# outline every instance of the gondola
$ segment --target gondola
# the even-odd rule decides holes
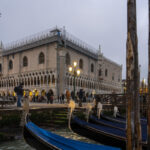
[[[101,114],[101,118],[105,120],[106,120],[119,123],[126,123],[126,120],[121,118],[115,117],[117,118],[113,117],[112,117]]]
[[[116,114],[116,118],[122,120],[126,120],[126,117],[121,115],[118,113]],[[141,120],[144,124],[144,122],[147,123],[147,120],[144,116],[142,119],[141,117]]]
[[[122,123],[113,121],[102,119],[103,118],[98,119],[98,118],[92,115],[89,117],[89,122],[99,125],[102,125],[107,126],[113,128],[119,129],[125,131],[126,129],[126,122],[120,122]],[[147,124],[145,122],[141,121],[141,125],[142,137],[143,141],[146,141],[147,137]]]
[[[99,124],[102,125],[110,127],[115,128],[122,130],[125,130],[126,126],[125,122],[117,122],[106,119],[101,118],[99,119],[95,116],[94,115],[90,115],[89,119],[89,123],[90,121],[91,123],[99,125]]]
[[[72,130],[80,135],[84,136],[91,139],[101,143],[107,145],[118,147],[124,150],[126,149],[126,134],[125,130],[122,130],[103,125],[98,125],[91,123],[89,123],[80,119],[77,117],[72,117],[71,122],[71,126]],[[143,149],[147,150],[146,140],[146,136],[143,136],[142,143]]]
[[[56,134],[52,133],[49,131],[43,129],[39,127],[32,122],[28,119],[28,116],[26,116],[26,122],[24,126],[23,135],[26,142],[31,146],[38,150],[119,150],[118,148],[114,148],[109,146],[100,145],[96,144],[92,144],[83,142],[70,139],[66,138],[63,137]]]
[[[119,116],[115,117],[112,117],[101,114],[101,118],[105,120],[106,120],[119,123],[126,123],[126,118],[118,117]],[[139,119],[141,120],[141,124],[147,124],[147,119],[143,118]]]

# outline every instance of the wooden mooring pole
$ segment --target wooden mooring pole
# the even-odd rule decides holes
[[[148,2],[148,4],[149,8],[148,6],[149,10],[148,8],[149,13],[148,11],[149,16],[148,14],[149,18],[148,16],[149,20],[149,35],[148,39],[149,37],[148,42],[148,100],[147,115],[147,119],[148,123],[147,127],[148,131],[147,129],[148,134],[147,132],[148,138],[147,136],[148,141],[147,139],[148,143],[148,149],[150,149],[150,0]]]
[[[141,136],[140,117],[140,112],[139,93],[139,75],[138,70],[139,72],[138,61],[138,52],[137,43],[138,43],[137,39],[137,35],[136,16],[136,0],[128,0],[127,5],[127,13],[128,25],[127,46],[126,65],[127,69],[126,67],[127,74],[126,72],[127,86],[127,102],[128,100],[127,107],[127,150],[142,150],[141,141]]]

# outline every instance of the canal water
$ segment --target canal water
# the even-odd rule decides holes
[[[33,150],[35,149],[31,147],[27,144],[26,143],[23,138],[24,137],[20,137],[19,139],[18,137],[18,140],[11,141],[2,143],[1,145],[0,143],[0,150]],[[69,129],[63,129],[59,130],[61,129],[56,130],[52,129],[54,130],[52,132],[65,137],[68,138],[69,138],[82,141],[86,142],[95,143],[97,143],[84,137],[78,135],[74,133],[69,131]]]

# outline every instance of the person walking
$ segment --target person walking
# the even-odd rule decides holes
[[[80,89],[79,94],[79,107],[82,107],[83,95],[83,89]]]
[[[15,93],[17,94],[17,99],[18,97],[17,102],[17,107],[21,107],[21,101],[23,94],[23,83],[20,84],[20,85],[14,88]]]
[[[47,104],[50,103],[51,91],[52,90],[49,90],[46,95],[47,97]]]
[[[70,101],[70,93],[68,89],[66,92],[66,97],[68,105]]]
[[[61,99],[61,103],[64,104],[64,100],[65,96],[62,92]]]
[[[53,104],[54,94],[52,90],[50,88],[50,103]]]

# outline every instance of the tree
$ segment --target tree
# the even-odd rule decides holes
[[[136,0],[128,0],[127,7],[128,11],[127,9],[128,15],[127,13],[128,21],[128,28],[127,47],[127,56],[126,60],[127,72],[126,76],[127,82],[127,98],[128,102],[127,107],[127,150],[133,150],[131,149],[140,150],[142,149],[140,142],[141,144],[141,135],[140,118],[140,114],[139,91],[139,76],[138,59],[137,36],[136,17]],[[132,123],[130,122],[134,122],[134,124]]]

